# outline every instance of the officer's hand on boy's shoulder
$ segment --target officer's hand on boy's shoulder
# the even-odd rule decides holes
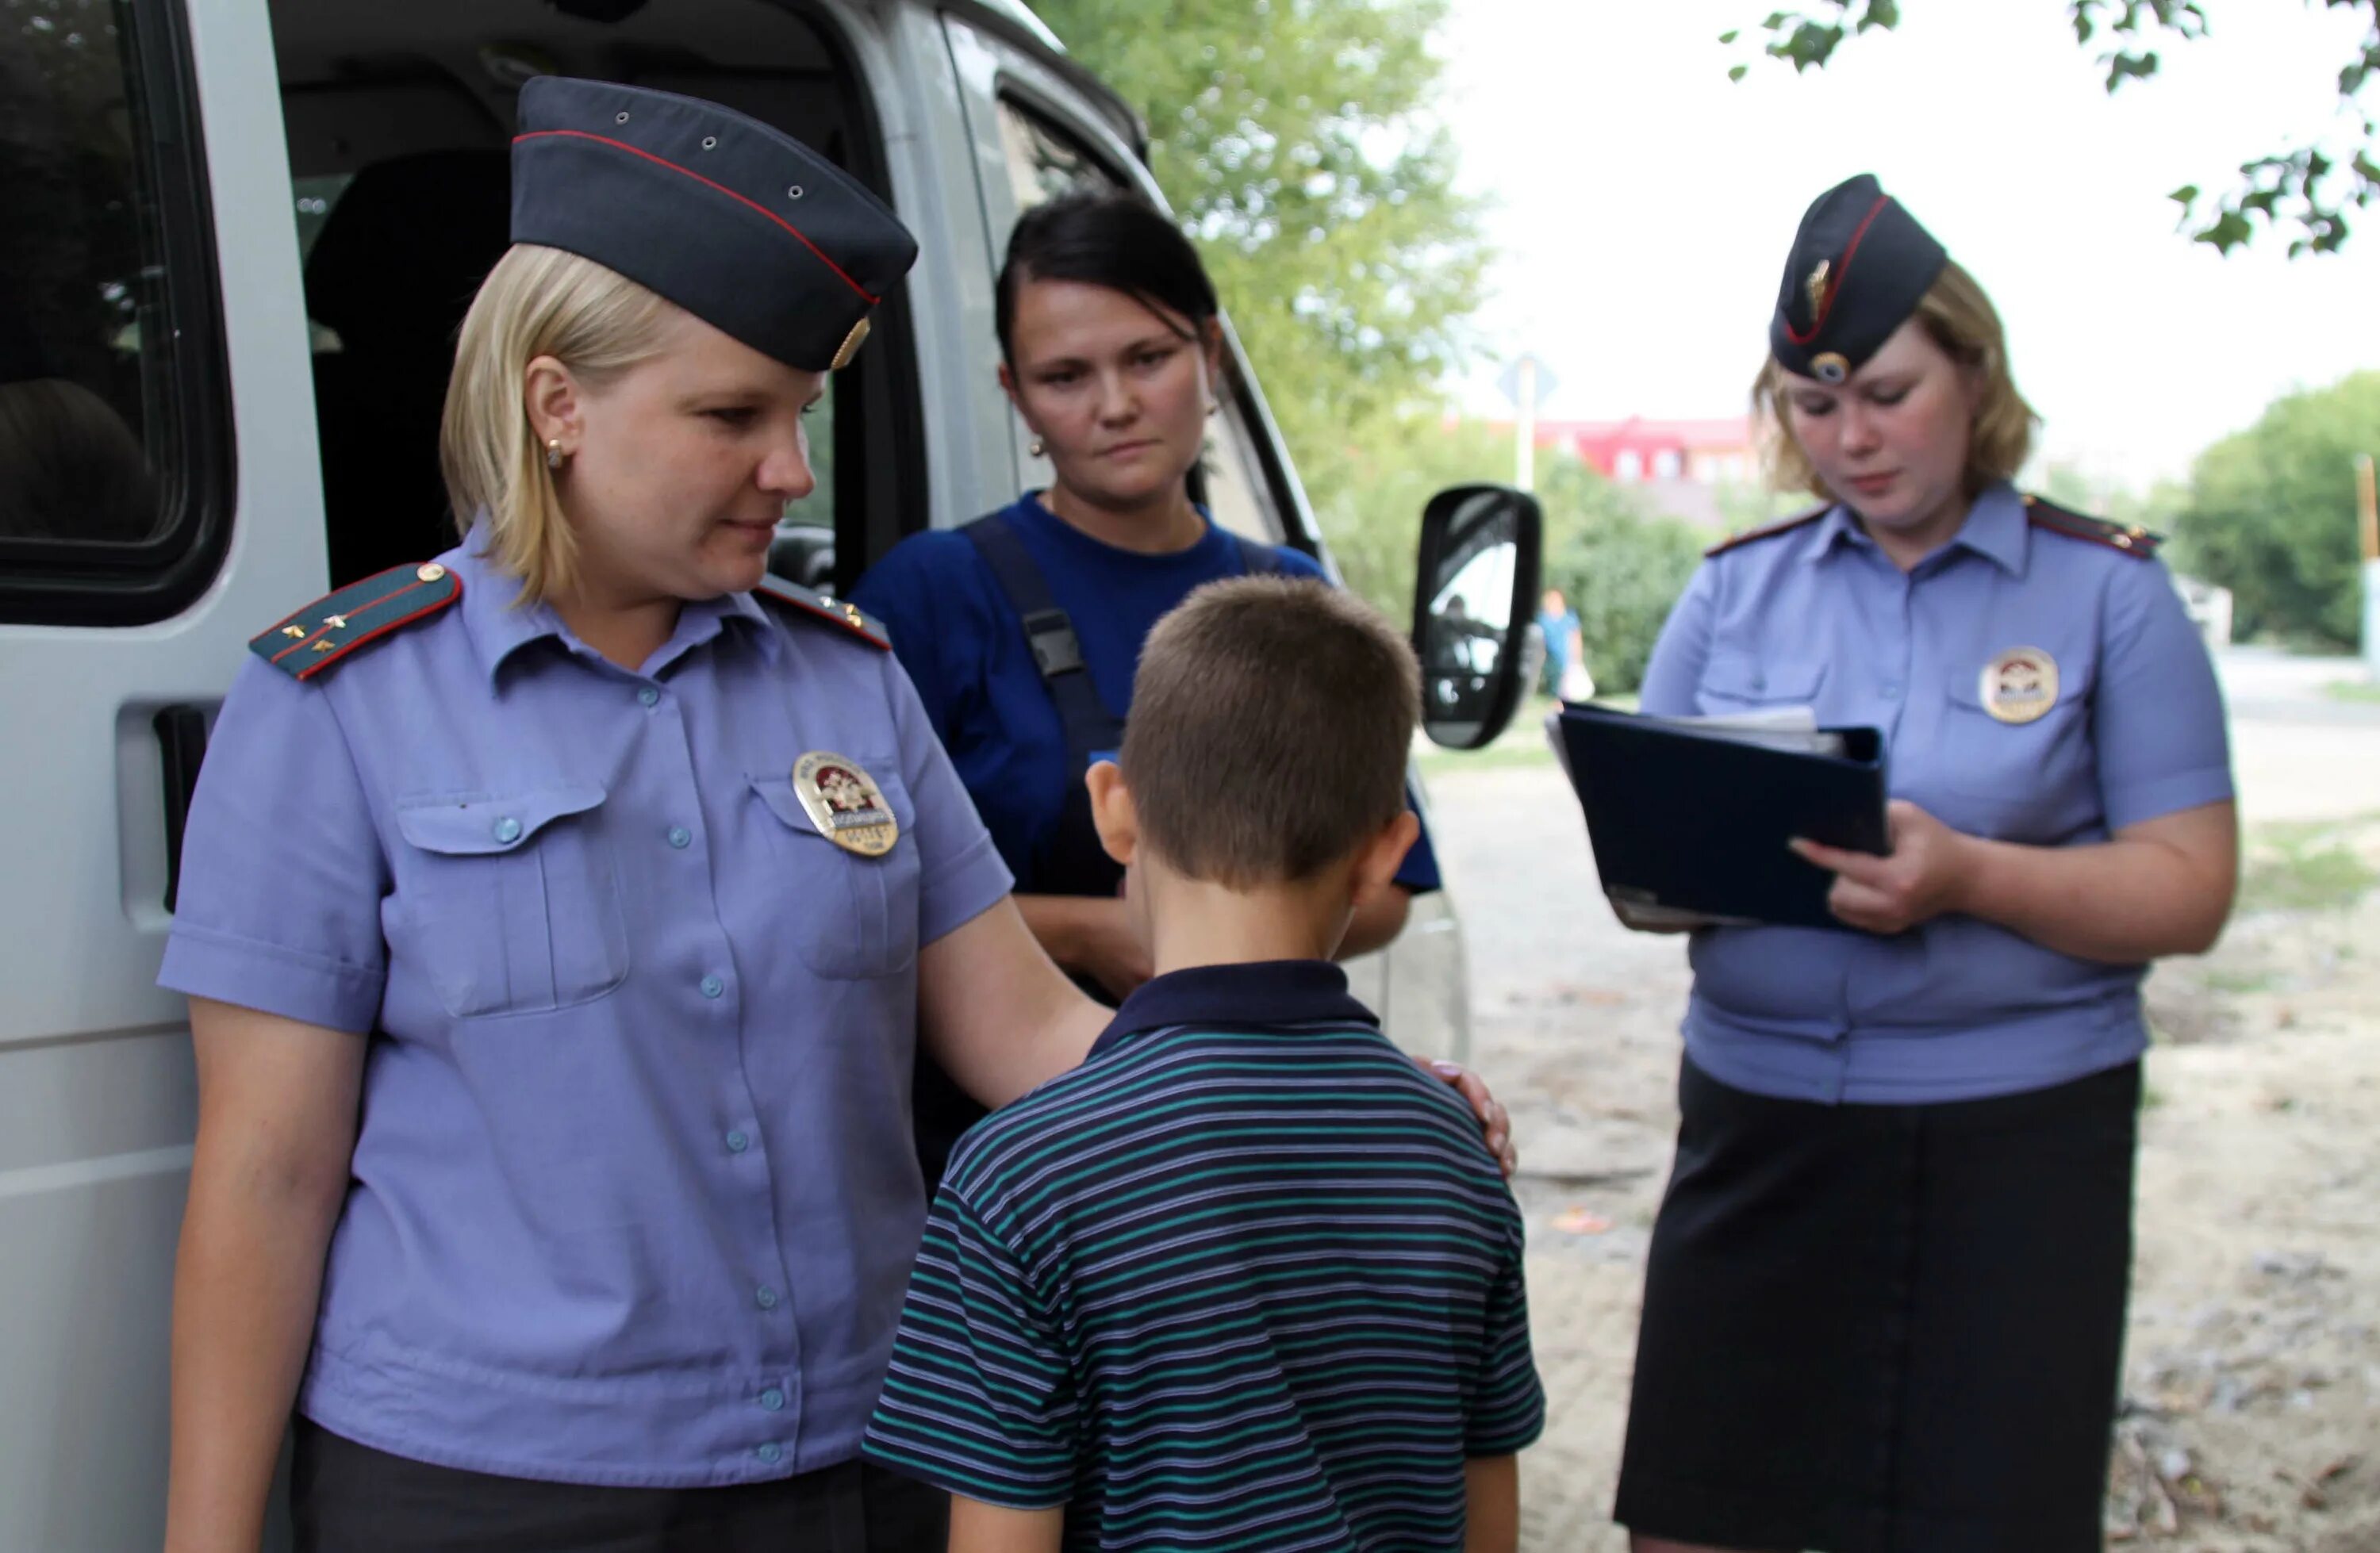
[[[1488,1148],[1497,1159],[1503,1175],[1509,1180],[1517,1173],[1517,1157],[1511,1135],[1509,1116],[1504,1107],[1495,1099],[1484,1079],[1459,1064],[1440,1059],[1415,1059],[1429,1072],[1459,1091],[1483,1125]]]

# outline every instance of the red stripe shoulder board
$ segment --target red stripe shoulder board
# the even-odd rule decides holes
[[[290,615],[250,640],[249,649],[295,679],[308,680],[359,648],[443,610],[461,597],[461,580],[441,564],[426,563],[397,566],[339,588]]]
[[[1791,531],[1823,517],[1832,507],[1828,503],[1778,521],[1732,535],[1704,552],[1706,558],[1716,556],[1741,546]]]
[[[799,618],[827,622],[880,649],[890,649],[890,639],[880,623],[846,601],[839,600],[770,574],[752,590],[756,598],[782,607],[782,612]]]
[[[2070,511],[2029,493],[2022,498],[2029,522],[2033,527],[2111,548],[2137,559],[2152,558],[2164,538],[2142,527],[2118,524]]]

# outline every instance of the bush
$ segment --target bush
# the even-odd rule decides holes
[[[1580,619],[1586,662],[1601,695],[1637,689],[1658,633],[1699,562],[1702,540],[1682,523],[1641,510],[1630,493],[1571,457],[1556,460],[1539,483],[1547,518],[1546,583],[1561,590]]]

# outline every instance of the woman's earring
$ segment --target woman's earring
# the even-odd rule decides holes
[[[1030,455],[1038,458],[1044,456],[1046,450],[1043,439],[1036,437],[1029,442],[1028,450]]]
[[[558,438],[548,441],[545,458],[549,470],[559,471],[565,461]]]

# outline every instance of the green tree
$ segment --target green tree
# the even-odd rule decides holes
[[[2361,94],[2380,70],[2380,0],[2320,0],[2325,7],[2369,14],[2370,26],[2338,73],[2341,115],[2360,126],[2360,139],[2286,145],[2240,164],[2238,186],[2209,200],[2194,184],[2172,191],[2195,238],[2226,252],[2252,239],[2259,223],[2289,236],[2289,254],[2334,252],[2350,236],[2350,211],[2368,208],[2380,194],[2380,128]],[[2159,38],[2189,42],[2209,36],[2208,18],[2199,0],[2062,0],[2079,46],[2100,43],[2099,64],[2111,94],[2128,80],[2150,79],[2160,69]],[[1901,21],[1900,0],[1815,0],[1809,10],[1773,10],[1758,26],[1767,39],[1760,52],[1800,71],[1824,67],[1844,42],[1871,30],[1890,30]],[[1729,74],[1740,81],[1752,67],[1739,62]],[[1740,30],[1721,34],[1724,45],[1738,42]]]
[[[1541,466],[1538,494],[1547,516],[1545,583],[1560,588],[1580,620],[1586,663],[1601,694],[1636,689],[1662,624],[1697,565],[1703,540],[1683,524],[1643,510],[1632,493],[1572,455],[1559,455]]]
[[[2363,371],[2325,389],[2291,394],[2273,403],[2254,426],[2208,447],[2194,465],[2186,503],[2174,518],[2182,563],[2196,575],[2233,591],[2236,629],[2351,649],[2357,640],[2359,606],[2353,455],[2380,451],[2380,371]]]
[[[1512,432],[1476,421],[1453,421],[1425,413],[1382,414],[1332,435],[1311,439],[1298,458],[1302,476],[1346,584],[1401,624],[1410,619],[1419,517],[1430,497],[1449,485],[1509,482],[1512,473]]]
[[[1445,0],[1041,0],[1035,8],[1068,48],[1137,109],[1151,127],[1151,168],[1184,225],[1197,240],[1274,412],[1313,486],[1307,455],[1357,426],[1439,400],[1435,386],[1469,349],[1465,321],[1475,302],[1488,257],[1475,202],[1453,191],[1454,143],[1431,112],[1442,68],[1427,40],[1445,14]]]

